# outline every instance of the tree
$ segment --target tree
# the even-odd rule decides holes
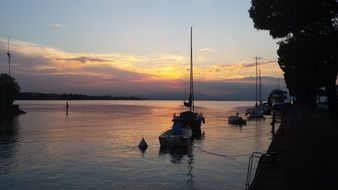
[[[0,98],[1,108],[4,109],[11,108],[14,101],[17,96],[18,96],[20,92],[20,88],[17,82],[16,82],[14,78],[13,78],[7,74],[1,74],[0,77]]]
[[[252,7],[249,10],[250,17],[253,19],[255,28],[270,31],[270,35],[274,38],[282,38],[303,33],[307,33],[311,31],[325,33],[332,32],[337,26],[337,13],[338,7],[336,0],[296,0],[298,1],[290,0],[251,0]]]
[[[295,96],[298,101],[304,105],[308,105],[309,107],[313,107],[316,99],[316,89],[320,86],[319,81],[318,74],[317,61],[316,49],[311,47],[311,41],[306,38],[299,37],[298,39],[291,38],[279,43],[280,46],[277,52],[279,56],[278,61],[280,67],[284,72],[284,78],[288,87],[290,95]]]
[[[332,116],[337,116],[337,103],[335,86],[338,70],[338,62],[337,57],[338,47],[338,3],[334,0],[314,0],[310,1],[306,0],[252,0],[252,5],[249,11],[250,16],[253,20],[255,29],[269,30],[271,37],[280,39],[278,52],[279,57],[278,62],[281,68],[284,72],[284,77],[291,96],[292,94],[300,101],[308,105],[314,105],[317,89],[324,86],[328,95],[329,105],[329,109]]]

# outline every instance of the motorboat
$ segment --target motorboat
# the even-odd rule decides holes
[[[245,114],[248,116],[248,119],[255,119],[264,118],[264,109],[263,109],[260,107],[259,106],[255,106],[255,107],[248,108]]]
[[[283,109],[286,103],[285,101],[287,98],[287,93],[288,92],[278,89],[279,88],[272,90],[268,98],[268,102],[271,106],[272,109],[276,111],[281,110]]]
[[[238,125],[245,125],[247,121],[241,117],[237,115],[232,115],[234,116],[229,116],[228,118],[228,122],[229,124]]]
[[[178,123],[174,123],[171,129],[169,129],[162,133],[159,137],[159,141],[161,146],[171,146],[169,147],[176,146],[189,146],[192,136],[192,131],[190,127],[189,126],[185,126],[182,124]]]

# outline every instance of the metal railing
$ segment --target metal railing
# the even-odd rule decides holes
[[[255,158],[259,158],[259,159],[264,155],[266,154],[264,153],[258,152],[254,152],[250,155],[249,160],[247,174],[246,182],[245,186],[245,190],[249,190],[248,189],[250,185],[251,177],[252,168],[253,164],[253,159]],[[258,165],[257,167],[259,167]]]

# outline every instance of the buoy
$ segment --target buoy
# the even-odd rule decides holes
[[[138,146],[139,150],[143,153],[141,154],[145,153],[146,150],[148,146],[145,140],[144,139],[143,137]]]
[[[140,148],[147,148],[148,146],[144,138],[143,137],[138,146]]]

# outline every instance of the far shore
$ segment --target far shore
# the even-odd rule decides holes
[[[181,101],[184,99],[181,97],[166,98],[156,97],[152,97],[148,98],[133,96],[112,96],[110,95],[96,96],[80,94],[62,94],[50,93],[28,92],[23,92],[19,94],[19,96],[15,99],[18,100],[37,100],[41,101],[48,100],[46,101],[55,100],[152,100],[173,101]],[[194,100],[199,101],[256,101],[253,99],[245,99],[223,98],[198,98],[198,97]],[[265,99],[264,102],[266,101]]]
[[[64,94],[48,93],[26,92],[23,92],[19,94],[19,96],[15,99],[18,100],[145,100],[147,99],[133,96],[121,97],[123,96],[91,96],[80,94],[70,94],[62,93]]]

